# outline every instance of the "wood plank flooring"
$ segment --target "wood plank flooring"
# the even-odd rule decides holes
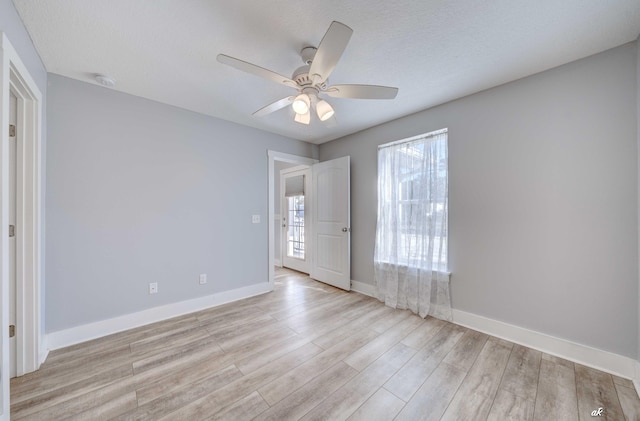
[[[275,292],[149,325],[52,352],[39,371],[11,380],[11,419],[16,420],[252,420],[592,420],[640,420],[640,401],[631,381],[433,318],[422,319],[406,311],[390,309],[374,299],[355,293],[348,293],[314,281],[295,271],[277,268]],[[603,408],[601,418],[591,417],[591,412]]]

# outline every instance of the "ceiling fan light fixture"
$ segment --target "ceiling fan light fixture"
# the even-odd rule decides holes
[[[398,92],[398,88],[374,85],[346,84],[327,86],[329,78],[346,48],[354,31],[348,26],[337,21],[333,21],[317,47],[303,47],[301,54],[304,65],[295,70],[290,78],[248,62],[223,54],[218,54],[217,61],[242,71],[295,89],[295,94],[276,101],[253,113],[257,117],[263,116],[291,105],[295,113],[294,120],[300,124],[310,125],[312,110],[316,113],[319,120],[325,123],[326,127],[332,127],[336,124],[334,116],[335,110],[327,101],[319,99],[317,95],[322,94],[334,98],[381,99],[394,99]]]
[[[292,107],[296,114],[305,114],[309,112],[310,106],[310,100],[309,96],[303,93],[297,96],[292,103]]]
[[[316,110],[318,117],[321,121],[325,121],[329,119],[333,116],[335,112],[331,105],[326,101],[325,100],[321,100],[317,102],[316,106]]]
[[[294,118],[295,122],[307,125],[310,124],[311,116],[310,110],[309,109],[306,113],[302,114],[296,114]]]

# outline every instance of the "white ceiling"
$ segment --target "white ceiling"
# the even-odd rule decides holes
[[[317,144],[341,137],[454,99],[563,64],[635,40],[640,32],[640,0],[352,0],[346,1],[284,0],[67,0],[63,1],[13,0],[49,72],[92,83],[94,73],[104,73],[117,80],[116,90]],[[309,126],[294,123],[290,107],[260,118],[250,116],[254,111],[295,91],[290,88],[241,72],[216,61],[217,54],[224,53],[288,76],[302,63],[298,52],[306,45],[317,46],[333,19],[342,22],[355,30],[351,40],[330,79],[331,84],[353,83],[397,86],[400,94],[393,100],[328,99],[336,111],[337,126],[329,128],[314,118]]]

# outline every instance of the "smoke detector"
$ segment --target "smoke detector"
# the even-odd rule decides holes
[[[103,86],[111,88],[115,87],[115,83],[116,83],[114,79],[102,74],[96,74],[95,77],[96,82]]]

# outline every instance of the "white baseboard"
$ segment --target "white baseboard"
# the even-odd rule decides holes
[[[633,380],[638,392],[640,383],[640,364],[634,359],[555,337],[542,333],[459,310],[453,309],[453,323],[522,345],[568,360],[622,377]]]
[[[45,342],[48,346],[46,352],[83,342],[126,330],[216,306],[265,293],[271,290],[268,283],[262,283],[219,293],[206,296],[152,308],[138,312],[54,332],[46,334]]]
[[[282,267],[282,263],[281,259],[275,259],[274,257],[274,266],[281,267]]]
[[[568,360],[622,377],[632,380],[637,392],[640,396],[640,362],[630,358],[542,333],[481,316],[455,309],[452,309],[454,323],[497,337]],[[368,296],[375,297],[375,286],[370,284],[351,280],[351,290]]]
[[[459,310],[453,309],[453,322],[466,327],[556,356],[632,380],[638,392],[640,390],[640,363],[634,359],[598,349],[492,319]],[[268,283],[261,283],[242,288],[157,307],[105,320],[50,333],[45,335],[40,355],[41,364],[46,358],[50,351],[144,325],[265,293],[270,291]],[[373,297],[375,296],[375,286],[353,280],[351,286],[353,291]]]
[[[368,296],[376,298],[375,297],[375,286],[370,284],[352,280],[351,283],[351,290]]]

